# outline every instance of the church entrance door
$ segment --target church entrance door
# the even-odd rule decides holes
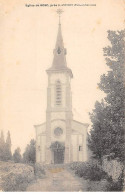
[[[58,149],[54,151],[54,164],[63,164],[64,162],[64,150]]]
[[[63,164],[64,162],[64,157],[65,147],[64,143],[56,141],[52,143],[51,144],[50,148],[53,153],[53,160],[54,164]]]

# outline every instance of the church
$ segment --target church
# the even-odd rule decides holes
[[[88,123],[82,123],[73,119],[72,106],[71,80],[73,79],[73,74],[71,69],[67,66],[66,57],[67,52],[64,46],[63,40],[60,19],[59,15],[58,33],[54,51],[53,52],[54,55],[52,65],[49,69],[46,70],[48,77],[47,98],[46,121],[44,124],[34,125],[36,133],[36,162],[46,164],[59,164],[68,163],[76,161],[87,161],[87,137]]]

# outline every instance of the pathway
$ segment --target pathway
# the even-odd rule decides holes
[[[27,189],[27,191],[31,191],[50,192],[58,191],[62,192],[67,191],[67,192],[82,191],[86,191],[86,181],[81,178],[78,178],[78,177],[74,175],[65,168],[61,167],[52,168],[48,168],[46,176],[44,179],[38,179],[36,183],[30,185]]]

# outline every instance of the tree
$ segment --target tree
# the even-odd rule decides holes
[[[35,163],[36,161],[36,143],[34,139],[33,138],[30,142],[30,144],[28,144],[23,155],[23,161],[26,163]]]
[[[12,158],[11,147],[11,140],[10,133],[8,130],[7,137],[5,145],[4,159],[6,161],[13,159]]]
[[[4,160],[4,156],[5,148],[5,143],[3,131],[1,131],[0,144],[0,160]]]
[[[103,74],[101,77],[101,80],[99,84],[98,83],[99,88],[105,92],[106,96],[104,99],[101,103],[97,102],[96,101],[95,107],[93,111],[90,115],[90,116],[92,123],[91,134],[91,138],[87,141],[89,142],[88,146],[92,151],[94,155],[94,157],[101,160],[104,155],[107,155],[114,154],[114,158],[119,158],[119,160],[124,161],[124,123],[125,125],[124,108],[125,90],[124,83],[125,85],[124,77],[125,49],[125,44],[124,37],[125,31],[121,30],[123,31],[108,31],[108,38],[111,43],[111,46],[109,46],[103,49],[104,53],[104,56],[106,56],[106,63],[109,67],[110,69],[107,74]]]
[[[13,159],[15,163],[20,163],[22,161],[22,157],[20,153],[21,151],[22,150],[18,147],[19,148],[15,149],[15,151],[13,155]]]

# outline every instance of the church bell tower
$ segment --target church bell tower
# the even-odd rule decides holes
[[[57,37],[55,47],[53,53],[53,60],[52,64],[50,68],[46,70],[48,76],[47,97],[46,121],[46,122],[34,126],[36,130],[36,162],[44,164],[60,164],[81,161],[87,161],[88,157],[87,140],[87,134],[88,124],[77,121],[73,119],[72,108],[72,99],[71,84],[71,80],[73,76],[71,69],[67,67],[66,56],[67,53],[63,42],[61,26],[60,17],[62,10],[58,9],[57,12],[59,15],[59,20]]]
[[[54,141],[63,142],[64,144],[65,149],[64,154],[64,162],[66,163],[70,162],[71,154],[71,145],[70,147],[71,139],[71,121],[73,120],[72,111],[72,103],[71,84],[71,80],[73,77],[72,70],[67,67],[66,56],[67,52],[65,48],[64,47],[61,29],[60,16],[62,12],[60,9],[56,11],[59,15],[59,19],[58,30],[57,38],[55,46],[55,48],[53,51],[54,56],[52,64],[52,66],[46,71],[48,75],[47,101],[46,120],[46,161],[47,163],[51,163],[52,159],[52,154],[50,148],[51,145]],[[61,136],[58,135],[60,134]]]

